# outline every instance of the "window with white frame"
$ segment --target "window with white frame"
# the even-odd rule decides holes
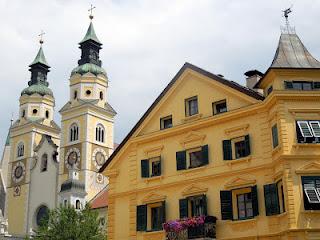
[[[17,149],[17,157],[23,157],[24,155],[24,144],[23,143],[19,143]]]
[[[70,142],[77,141],[79,138],[79,128],[77,124],[75,123],[73,123],[70,128]]]
[[[198,114],[198,97],[196,96],[189,98],[185,100],[185,113],[187,117],[190,116]]]
[[[300,120],[296,122],[296,126],[297,138],[298,143],[320,143],[320,121],[318,120]]]
[[[101,142],[103,143],[105,140],[105,130],[103,126],[104,125],[98,124],[96,128],[96,141]]]

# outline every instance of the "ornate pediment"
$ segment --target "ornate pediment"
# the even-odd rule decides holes
[[[164,147],[163,145],[157,145],[159,146],[154,146],[150,148],[144,150],[145,153],[148,158],[161,156],[161,153]]]
[[[206,187],[202,187],[192,184],[192,185],[184,189],[184,191],[182,193],[183,196],[190,196],[204,194],[208,191],[208,188]]]
[[[204,138],[205,140],[206,135],[202,133],[194,131],[191,131],[180,141],[181,145],[186,149],[196,147],[204,145],[203,144]]]
[[[152,192],[148,194],[142,199],[142,203],[152,203],[164,201],[167,198],[165,197],[167,196],[163,195],[153,192]]]
[[[251,177],[244,176],[242,177],[237,177],[226,183],[225,186],[226,189],[231,189],[235,188],[251,186],[256,184],[256,180],[251,178]]]
[[[314,162],[307,164],[303,166],[295,171],[298,174],[320,174],[320,163],[318,162]]]

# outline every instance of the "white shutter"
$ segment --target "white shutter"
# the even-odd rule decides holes
[[[308,199],[309,203],[320,203],[320,199],[316,189],[314,187],[310,188],[312,187],[307,187],[309,188],[304,188],[304,191]]]
[[[308,121],[298,121],[297,123],[299,127],[301,133],[303,137],[313,137],[313,135],[311,131],[310,127],[308,123]]]
[[[320,137],[320,125],[319,121],[309,121],[309,124],[312,130],[312,134],[313,132],[314,137]]]

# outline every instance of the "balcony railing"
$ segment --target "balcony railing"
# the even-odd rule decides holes
[[[210,239],[216,239],[216,217],[210,216],[206,216],[201,218],[204,218],[199,221],[199,220],[195,218],[184,219],[170,222],[170,227],[165,227],[166,233],[166,239],[169,240],[180,240],[197,239],[201,238]]]

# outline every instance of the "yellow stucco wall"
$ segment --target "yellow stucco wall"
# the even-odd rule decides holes
[[[166,220],[173,220],[179,218],[179,199],[198,194],[207,194],[208,215],[217,216],[217,239],[310,239],[320,237],[320,224],[319,220],[320,212],[308,211],[304,210],[301,176],[312,175],[320,176],[320,165],[319,161],[320,149],[318,144],[297,144],[295,121],[300,119],[319,120],[320,94],[315,91],[286,91],[281,87],[284,80],[296,78],[289,72],[274,76],[270,81],[276,79],[274,90],[264,101],[259,101],[191,70],[187,69],[162,99],[109,164],[103,173],[110,178],[108,217],[108,239],[164,239],[164,232],[136,232],[136,205],[166,200]],[[221,220],[220,191],[249,187],[257,184],[258,191],[259,215],[252,219],[241,221]],[[209,164],[202,167],[180,171],[176,171],[176,151],[202,146],[209,145]],[[277,182],[279,179],[283,181],[286,212],[281,214],[267,217],[265,213],[264,185]],[[242,159],[227,161],[223,160],[222,140],[243,136],[250,134],[251,155]],[[141,178],[141,160],[161,155],[162,160],[162,176],[147,179]],[[199,115],[191,118],[184,117],[184,99],[198,95],[199,107]],[[227,98],[228,113],[212,116],[212,102]],[[173,116],[173,129],[159,130],[160,118],[169,115]],[[273,149],[272,145],[271,128],[276,122],[278,128],[279,146]],[[320,80],[320,74],[317,70],[306,74],[314,80]]]

